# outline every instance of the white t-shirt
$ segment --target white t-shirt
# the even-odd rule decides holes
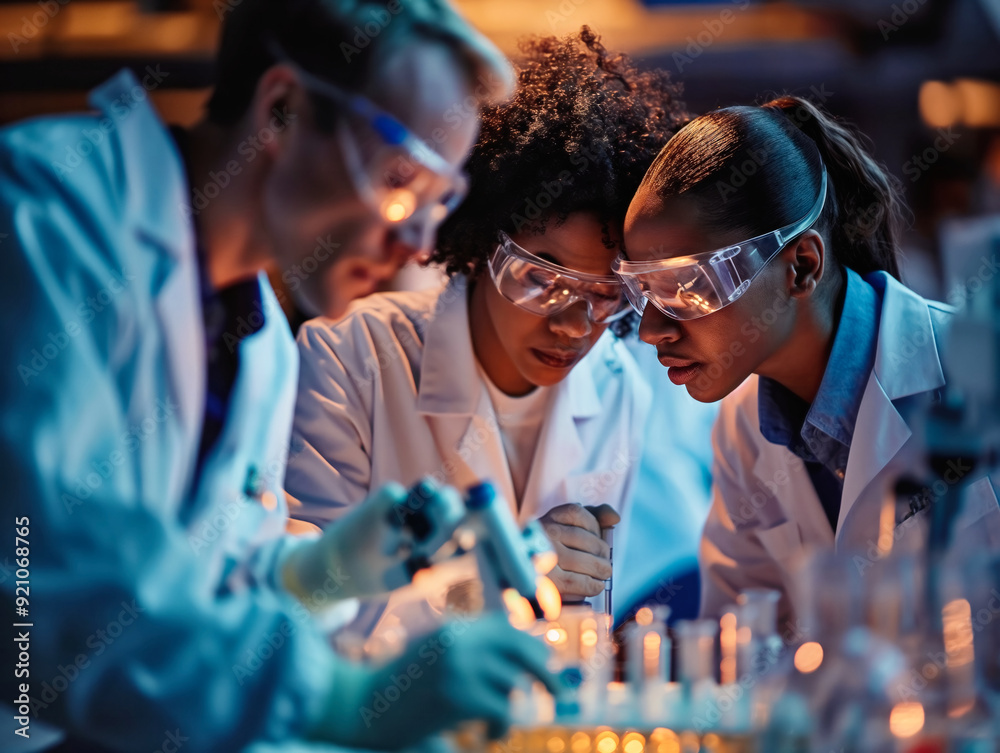
[[[517,500],[518,508],[528,481],[542,425],[546,415],[551,389],[538,386],[526,395],[514,397],[506,394],[495,386],[480,365],[479,371],[487,387],[496,416]]]

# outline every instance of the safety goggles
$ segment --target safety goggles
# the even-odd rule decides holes
[[[731,304],[744,294],[756,276],[789,242],[809,229],[822,214],[827,191],[827,172],[823,165],[819,194],[810,212],[793,224],[723,249],[681,257],[632,262],[620,255],[611,267],[622,282],[628,299],[634,309],[641,315],[648,299],[666,316],[679,320],[693,320],[715,312]]]
[[[369,207],[388,224],[403,223],[424,215],[438,225],[460,204],[468,191],[468,178],[463,170],[454,166],[432,149],[397,119],[360,94],[350,92],[303,69],[292,61],[273,40],[269,45],[276,59],[294,66],[308,90],[329,99],[339,105],[347,127],[338,128],[338,133],[348,171],[356,192]]]
[[[613,276],[592,275],[565,268],[540,258],[519,246],[501,231],[498,245],[488,262],[490,274],[499,292],[508,300],[523,309],[538,316],[553,316],[582,301],[586,303],[587,312],[591,322],[601,324],[613,322],[629,312],[629,304],[619,280]]]

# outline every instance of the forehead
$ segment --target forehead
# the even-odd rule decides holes
[[[700,213],[695,202],[683,199],[634,202],[626,218],[624,240],[626,255],[634,261],[686,256],[715,250],[745,240],[740,234],[727,231],[718,231],[711,226]]]
[[[615,232],[611,230],[612,249],[605,246],[605,226],[597,217],[588,213],[579,212],[569,215],[562,223],[551,217],[542,224],[542,232],[527,231],[510,235],[511,239],[523,248],[536,255],[549,255],[561,266],[590,274],[610,275],[610,265],[618,253],[620,240]]]
[[[453,161],[462,161],[476,139],[479,122],[479,103],[473,94],[468,74],[456,54],[440,43],[415,40],[393,52],[388,58],[377,63],[369,88],[369,94],[373,100],[397,117],[432,148]]]

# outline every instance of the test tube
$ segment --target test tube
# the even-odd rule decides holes
[[[733,610],[736,616],[737,658],[737,677],[753,671],[754,667],[769,666],[777,662],[783,648],[783,644],[777,630],[777,609],[781,594],[773,589],[746,589],[737,597],[738,606]]]
[[[613,571],[611,576],[605,581],[604,596],[604,613],[609,617],[608,622],[610,631],[613,622],[612,599],[612,591]],[[601,528],[602,539],[609,545],[609,559],[613,565],[613,527]]]
[[[714,677],[714,641],[719,625],[715,620],[703,619],[699,620],[682,620],[677,622],[675,627],[678,643],[678,673],[680,681],[687,687],[706,681],[712,681]]]
[[[669,660],[671,643],[667,635],[666,622],[670,613],[670,608],[662,605],[654,608],[645,607],[637,613],[635,623],[631,628],[627,641],[628,661],[627,680],[637,688],[643,685],[667,682],[669,675]]]

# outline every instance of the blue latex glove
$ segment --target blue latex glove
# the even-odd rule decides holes
[[[549,650],[540,640],[512,627],[503,615],[495,614],[473,621],[453,621],[432,634],[412,642],[403,655],[380,667],[351,664],[349,670],[337,676],[323,716],[311,731],[310,738],[350,747],[393,751],[416,744],[428,736],[447,730],[466,720],[485,720],[491,737],[500,738],[509,724],[509,694],[524,673],[539,678],[554,694],[558,692],[558,679],[545,668]]]
[[[377,596],[410,583],[412,572],[408,563],[415,553],[426,548],[433,550],[451,536],[455,526],[465,513],[464,505],[456,490],[424,480],[415,507],[406,506],[408,491],[397,483],[386,484],[346,515],[329,526],[320,538],[305,542],[290,553],[281,568],[284,586],[310,608],[317,610],[348,598]],[[419,517],[427,526],[417,526],[418,530],[431,529],[423,541],[415,541],[412,529]]]

